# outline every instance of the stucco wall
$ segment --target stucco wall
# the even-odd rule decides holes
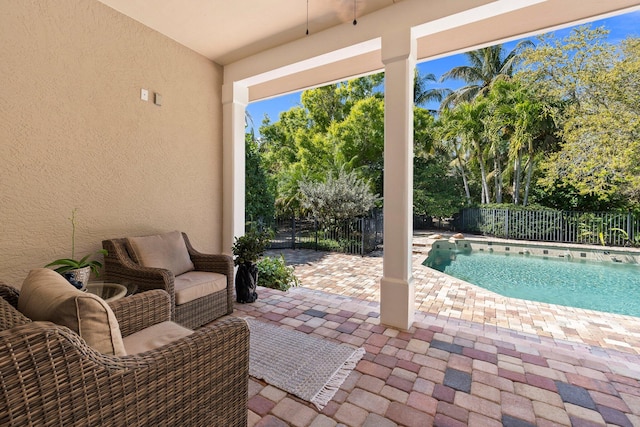
[[[102,239],[131,235],[143,235],[177,229],[188,233],[195,247],[204,251],[221,251],[222,158],[221,67],[194,52],[94,0],[0,0],[0,220],[0,279],[19,287],[29,270],[61,257],[69,257],[71,248],[70,212],[77,207],[76,258],[100,248]],[[143,102],[140,98],[141,87],[150,90],[150,102]],[[153,91],[162,94],[162,106],[153,105]]]

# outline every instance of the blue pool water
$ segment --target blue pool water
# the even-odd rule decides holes
[[[462,254],[440,253],[435,252],[431,254],[423,264],[452,276],[484,288],[504,296],[633,316],[640,317],[640,265],[601,262],[589,262],[511,254],[477,252]]]

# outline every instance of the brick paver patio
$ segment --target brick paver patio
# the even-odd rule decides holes
[[[640,319],[506,298],[422,266],[423,254],[414,255],[414,275],[416,294],[416,322],[408,332],[380,326],[378,296],[382,265],[381,256],[364,257],[304,250],[284,250],[285,259],[295,267],[302,286],[285,293],[259,287],[259,300],[252,304],[236,305],[235,316],[249,316],[338,342],[364,347],[367,353],[328,405],[320,413],[312,405],[258,380],[250,379],[249,420],[250,426],[505,426],[640,426]]]

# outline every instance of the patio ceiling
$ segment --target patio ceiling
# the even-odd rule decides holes
[[[186,1],[172,0],[99,0],[103,3],[194,50],[221,65],[225,65],[268,49],[305,37],[307,16],[307,0],[190,0]],[[346,23],[352,23],[354,15],[354,0],[308,0],[309,12],[309,32],[313,34]],[[404,0],[355,0],[356,12],[358,18],[398,3]]]
[[[381,36],[410,26],[417,40],[417,60],[422,61],[575,24],[640,8],[638,0],[433,0],[309,0],[309,36],[305,35],[307,26],[307,0],[188,0],[99,0],[105,4],[188,47],[225,67],[225,81],[240,81],[250,88],[248,99],[252,101],[382,70],[381,53]],[[358,25],[352,26],[355,3]]]

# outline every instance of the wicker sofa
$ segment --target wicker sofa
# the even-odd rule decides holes
[[[225,319],[192,332],[187,336],[153,350],[124,356],[107,355],[97,351],[69,328],[45,321],[32,321],[19,311],[19,291],[0,281],[0,426],[247,426],[249,332],[245,321],[234,318]],[[166,292],[154,289],[109,303],[123,338],[170,319],[170,299]]]
[[[160,235],[137,238],[119,238],[102,241],[103,248],[107,250],[104,261],[105,270],[104,275],[105,280],[110,281],[136,283],[138,292],[153,289],[163,289],[170,295],[172,319],[185,327],[193,329],[233,312],[234,294],[234,284],[233,279],[234,265],[231,257],[221,254],[204,254],[194,249],[185,233],[173,232]],[[174,259],[161,260],[153,259],[145,263],[137,257],[131,243],[133,239],[153,239],[177,234],[182,240],[178,243],[184,248],[169,248],[177,253],[175,259],[181,259],[180,250],[184,251],[188,263],[193,263],[189,267],[176,269]],[[201,273],[206,272],[226,276],[225,286],[213,291],[204,291],[196,298],[188,298],[186,302],[180,301],[180,292],[185,292],[180,283],[185,283],[182,277]],[[151,240],[151,248],[164,243],[161,239]],[[185,285],[193,288],[192,282]],[[186,273],[180,274],[186,268]]]

